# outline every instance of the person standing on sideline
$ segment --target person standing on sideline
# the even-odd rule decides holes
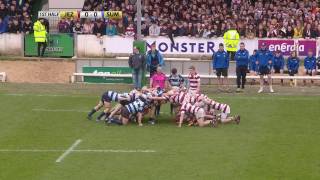
[[[239,92],[243,89],[245,88],[246,78],[246,74],[248,69],[249,59],[249,54],[248,50],[245,49],[245,45],[242,41],[240,44],[240,50],[237,51],[235,55],[236,65],[237,84],[237,92]],[[241,89],[240,88],[241,85]]]
[[[312,49],[309,49],[308,52],[308,56],[304,59],[304,63],[305,71],[304,70],[305,75],[313,76],[316,75],[317,71],[316,73],[316,64],[317,64],[315,56],[314,57]],[[305,86],[306,84],[306,80],[303,80],[304,84]],[[312,85],[313,84],[313,80],[311,80]]]
[[[259,70],[260,80],[260,88],[258,92],[259,93],[263,92],[264,80],[264,76],[266,75],[268,76],[268,80],[270,91],[272,94],[274,91],[272,87],[272,81],[271,77],[272,63],[273,57],[272,53],[268,50],[266,44],[262,42],[261,49],[257,52],[256,56],[257,60],[257,65]]]
[[[132,70],[132,76],[134,87],[135,89],[140,90],[142,87],[142,77],[143,71],[145,67],[145,55],[144,55],[140,53],[138,48],[136,47],[134,47],[133,49],[133,53],[134,54],[130,55],[128,63],[129,63],[129,66]]]
[[[192,94],[193,95],[200,93],[200,86],[201,82],[200,80],[200,76],[197,72],[195,66],[194,67],[193,65],[189,67],[189,72],[188,79],[189,85],[188,92]]]
[[[275,56],[273,56],[273,73],[278,74],[279,74],[283,75],[284,69],[284,59],[282,55],[280,50],[278,50],[275,52]],[[281,85],[283,85],[283,79],[281,79]]]
[[[249,70],[251,75],[258,75],[258,68],[257,64],[256,57],[257,50],[255,49],[249,59],[250,63],[249,64]],[[252,83],[252,86],[255,82],[255,79],[252,79],[251,85]]]
[[[297,56],[297,55],[296,51],[292,51],[291,55],[288,59],[287,63],[287,67],[289,75],[290,76],[295,76],[293,75],[298,74],[299,64],[300,64],[300,60]],[[290,79],[290,86],[293,86],[293,79]]]
[[[229,61],[229,57],[228,53],[224,50],[224,46],[221,42],[219,45],[219,50],[214,54],[212,62],[213,68],[213,70],[216,74],[218,78],[218,81],[219,85],[218,90],[220,91],[224,90],[222,88],[224,84],[228,84],[228,75]],[[225,77],[222,79],[221,80],[221,75]],[[228,88],[227,89],[228,91]]]
[[[43,57],[44,55],[45,50],[47,46],[47,33],[46,28],[44,24],[44,20],[43,18],[39,18],[34,24],[33,28],[34,32],[34,35],[35,41],[38,45],[37,49],[38,55],[38,57]],[[41,47],[42,45],[42,49],[41,51]]]
[[[236,52],[237,51],[240,38],[239,34],[235,27],[236,26],[232,24],[230,29],[226,32],[225,32],[223,37],[225,46],[227,51],[230,56],[231,61],[234,61],[234,57]]]
[[[159,66],[161,67],[164,66],[164,62],[163,57],[157,49],[156,51],[156,43],[154,42],[151,46],[151,50],[148,51],[147,56],[147,69],[149,70],[150,74],[150,78],[152,77],[154,73],[156,73],[158,65]]]

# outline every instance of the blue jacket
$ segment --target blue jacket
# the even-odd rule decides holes
[[[147,63],[146,61],[148,68],[152,67],[154,68],[158,66],[164,66],[164,62],[163,57],[157,49],[155,53],[154,56],[155,54],[155,59],[157,59],[157,61],[156,62],[152,61],[153,57],[152,51],[150,51],[152,50],[148,51],[147,56]]]
[[[293,59],[293,57],[289,57],[288,59],[287,66],[288,71],[294,71],[292,70],[298,71],[300,60],[298,57],[294,57]]]
[[[229,66],[229,54],[225,51],[217,51],[214,55],[214,57],[212,61],[213,69],[222,68],[228,68]]]
[[[257,61],[259,62],[259,67],[270,66],[269,61],[272,61],[273,57],[272,53],[268,50],[258,50],[256,54]]]
[[[8,18],[4,18],[0,24],[0,34],[3,33],[7,32],[8,24]]]
[[[316,69],[316,58],[314,56],[310,57],[307,56],[304,60],[304,65],[305,69],[310,70]]]
[[[239,66],[244,66],[248,67],[249,61],[249,52],[246,50],[238,50],[235,55],[236,64],[237,68]]]
[[[249,59],[250,63],[249,62],[249,67],[250,71],[254,71],[257,72],[258,70],[256,63],[257,59],[256,60],[256,55],[251,55]]]
[[[117,31],[115,26],[113,25],[108,25],[106,29],[106,35],[111,36],[117,35]]]
[[[273,61],[272,59],[273,64],[273,68],[280,69],[284,70],[282,69],[284,69],[284,63],[285,65],[284,60],[284,59],[282,55],[278,56],[280,57],[274,56],[273,57]]]

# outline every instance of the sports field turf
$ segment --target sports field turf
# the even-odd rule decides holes
[[[102,123],[85,120],[86,114],[96,103],[101,93],[106,89],[129,90],[127,86],[103,85],[62,85],[34,84],[0,84],[0,179],[7,180],[19,179],[46,180],[67,180],[74,179],[79,180],[150,179],[192,179],[259,179],[320,179],[320,87],[308,87],[292,89],[276,87],[278,93],[259,95],[255,93],[258,87],[241,94],[218,94],[210,87],[203,88],[209,95],[219,101],[231,104],[232,114],[240,114],[242,118],[240,125],[231,124],[220,126],[216,128],[206,128],[184,127],[180,129],[171,123],[168,107],[164,107],[158,124],[152,126],[145,123],[145,127],[138,127],[132,124],[126,127],[114,126],[106,126]],[[74,149],[61,158],[61,162],[56,162],[72,144]],[[73,144],[80,138],[79,144]]]

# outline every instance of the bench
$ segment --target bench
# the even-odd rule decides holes
[[[5,82],[6,80],[6,73],[4,72],[0,72],[1,82]]]
[[[75,83],[76,79],[76,77],[81,77],[81,83],[82,81],[83,83],[85,75],[87,77],[112,77],[117,78],[121,77],[124,78],[128,78],[132,77],[132,74],[104,74],[86,73],[74,73],[71,77],[71,83]],[[281,76],[277,75],[278,76],[272,76],[272,79],[276,79],[280,80],[281,79],[286,80],[284,79],[290,80],[291,78],[294,82],[294,85],[297,86],[297,80],[320,80],[320,76],[289,76],[285,75]],[[201,78],[206,79],[217,79],[217,76],[215,75],[200,75]],[[260,79],[260,76],[255,76],[249,75],[248,74],[247,79]],[[235,75],[231,75],[227,77],[230,79],[236,79],[237,77]],[[188,77],[188,75],[181,75],[184,77]],[[146,77],[149,77],[149,74],[146,74]]]

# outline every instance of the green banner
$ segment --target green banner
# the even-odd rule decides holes
[[[73,34],[49,34],[48,37],[47,47],[45,51],[44,56],[49,57],[73,57],[74,55],[74,39]],[[28,34],[30,35],[25,35],[24,40],[24,55],[27,56],[38,56],[37,48],[37,44],[34,40],[34,38],[33,34]]]
[[[105,74],[132,74],[132,70],[128,67],[83,67],[83,73]],[[84,80],[84,82],[93,83],[123,83],[132,84],[132,77],[126,78],[119,77],[115,78],[107,77],[86,77],[85,75]]]

